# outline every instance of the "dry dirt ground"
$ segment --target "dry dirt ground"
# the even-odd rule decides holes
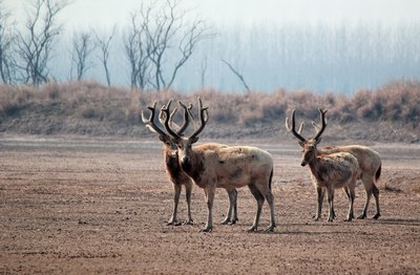
[[[239,223],[232,226],[216,224],[212,234],[198,232],[205,222],[207,213],[203,191],[196,187],[193,194],[193,217],[195,224],[191,226],[166,226],[172,207],[172,188],[164,171],[160,144],[156,142],[121,140],[98,140],[74,138],[58,138],[4,137],[0,137],[0,274],[19,273],[63,274],[108,273],[165,274],[206,273],[229,274],[252,273],[271,273],[294,274],[323,273],[358,274],[362,273],[401,274],[420,274],[420,145],[378,144],[373,146],[383,157],[383,173],[379,184],[382,216],[379,220],[359,220],[349,223],[343,221],[347,211],[347,201],[343,191],[338,190],[335,201],[339,219],[332,223],[325,222],[327,209],[323,210],[323,222],[313,222],[312,217],[316,203],[308,169],[299,166],[300,151],[296,143],[281,145],[249,140],[249,144],[260,146],[273,154],[275,165],[273,189],[278,223],[275,233],[245,233],[251,224],[256,210],[256,204],[248,189],[244,188],[239,191]],[[227,196],[222,189],[216,195],[214,219],[218,222],[222,221],[227,205]],[[363,187],[359,184],[355,206],[356,214],[360,214],[365,198]],[[268,225],[268,207],[265,203],[262,218],[262,229]],[[183,196],[180,202],[180,218],[186,218],[186,205]],[[374,202],[371,202],[369,216],[374,215]]]

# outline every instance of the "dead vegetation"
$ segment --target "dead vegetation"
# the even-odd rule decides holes
[[[0,132],[45,135],[52,134],[111,135],[143,136],[148,134],[139,117],[141,110],[149,103],[155,101],[163,103],[172,97],[194,102],[198,95],[211,106],[209,129],[206,135],[213,137],[259,137],[259,133],[264,129],[271,129],[265,132],[268,138],[283,134],[282,122],[288,109],[298,108],[305,119],[314,119],[317,115],[317,109],[313,106],[321,106],[329,109],[329,119],[336,121],[339,126],[330,129],[326,134],[327,138],[333,135],[335,139],[343,139],[347,136],[359,140],[419,142],[420,128],[418,124],[420,113],[420,82],[395,82],[373,91],[367,90],[360,91],[349,97],[331,94],[319,95],[306,91],[290,91],[279,90],[270,94],[253,91],[245,95],[231,93],[227,94],[211,90],[198,91],[190,95],[183,95],[173,91],[153,92],[142,92],[113,87],[109,88],[96,83],[83,81],[60,84],[51,83],[38,88],[27,86],[12,87],[8,86],[0,86]]]

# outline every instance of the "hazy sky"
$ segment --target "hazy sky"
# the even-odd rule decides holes
[[[292,0],[183,0],[183,5],[193,10],[212,24],[223,25],[273,24],[277,25],[286,22],[308,23],[322,21],[329,23],[367,21],[393,24],[397,22],[418,21],[420,17],[420,0]],[[71,0],[72,4],[63,11],[62,16],[69,28],[82,26],[87,27],[101,26],[108,27],[116,23],[120,25],[127,23],[127,15],[138,7],[143,0]],[[16,14],[20,14],[17,18],[22,18],[23,11],[30,0],[2,0]]]

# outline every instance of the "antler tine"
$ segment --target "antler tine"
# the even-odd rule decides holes
[[[306,139],[300,135],[300,131],[301,132],[303,128],[303,124],[302,122],[300,126],[298,132],[296,132],[295,125],[295,114],[296,110],[294,109],[293,108],[292,115],[291,124],[292,124],[290,128],[289,124],[289,120],[287,116],[285,122],[286,129],[290,132],[298,139],[303,142],[307,140]]]
[[[169,124],[171,119],[173,118],[173,114],[170,114],[170,106],[172,102],[172,99],[170,99],[167,104],[167,105],[162,106],[161,111],[161,113],[164,113],[165,116],[164,123],[165,128],[169,134],[175,138],[179,139],[180,137],[179,135],[172,130]],[[162,114],[160,115],[162,116]]]
[[[317,109],[319,110],[320,116],[321,126],[316,135],[314,138],[316,140],[318,140],[324,131],[327,125],[327,120],[326,122],[325,114],[326,114],[328,110],[322,110],[321,108]]]
[[[178,101],[179,105],[184,109],[184,122],[182,126],[181,126],[177,132],[178,135],[182,135],[185,130],[186,130],[188,126],[190,121],[189,122],[189,117],[190,111],[192,107],[192,104],[189,104],[187,107],[182,101]]]
[[[304,123],[303,120],[300,124],[300,125],[297,132],[300,134],[302,134],[302,132],[304,127]]]
[[[190,136],[190,139],[195,137],[199,135],[201,133],[205,126],[208,121],[209,116],[208,115],[208,106],[204,107],[203,108],[203,104],[201,98],[198,98],[199,111],[199,115],[201,123],[200,127]]]
[[[316,132],[320,130],[320,126],[314,121],[312,121],[312,125],[314,128]]]
[[[144,111],[142,111],[141,115],[143,123],[145,123],[147,128],[152,131],[157,133],[161,135],[167,136],[167,134],[155,124],[154,120],[155,116],[156,106],[157,103],[155,102],[154,101],[153,106],[147,106],[147,107],[151,112],[151,113],[148,119],[145,116]]]

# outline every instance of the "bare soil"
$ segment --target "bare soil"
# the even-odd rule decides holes
[[[261,273],[305,274],[314,273],[359,274],[363,273],[402,274],[420,274],[420,145],[388,144],[373,144],[373,148],[380,152],[383,159],[382,177],[379,183],[382,217],[378,220],[369,219],[344,222],[347,211],[347,199],[339,189],[335,200],[338,219],[332,223],[326,222],[327,208],[323,212],[323,221],[315,223],[312,219],[316,204],[314,189],[310,181],[309,169],[299,166],[300,151],[296,143],[284,144],[249,140],[248,144],[260,146],[273,154],[275,165],[273,189],[278,223],[275,233],[245,233],[251,224],[256,210],[256,204],[247,187],[239,190],[239,223],[233,226],[216,224],[212,234],[198,232],[205,222],[207,213],[203,191],[196,187],[193,194],[193,217],[195,224],[191,226],[166,226],[172,207],[172,189],[164,170],[161,146],[158,142],[106,139],[10,137],[0,137],[0,274],[17,273],[63,274],[102,273],[170,274],[203,273],[226,274]],[[223,189],[216,194],[214,219],[219,222],[223,219],[228,205],[227,195]],[[361,212],[365,198],[364,188],[359,184],[355,206],[356,214]],[[268,225],[268,208],[265,203],[262,219],[261,230]],[[186,218],[186,205],[183,197],[180,203],[180,218]],[[374,214],[374,201],[370,201],[369,218]]]

